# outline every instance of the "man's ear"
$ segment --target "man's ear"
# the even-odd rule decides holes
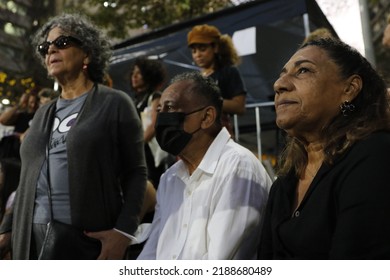
[[[202,121],[201,126],[202,129],[206,129],[210,127],[216,122],[216,118],[217,114],[215,107],[211,106],[209,106],[205,108],[205,111],[204,116]]]
[[[353,75],[347,79],[347,84],[344,91],[344,94],[346,98],[346,100],[352,101],[360,92],[362,88],[363,84],[363,82],[360,76],[356,74]]]

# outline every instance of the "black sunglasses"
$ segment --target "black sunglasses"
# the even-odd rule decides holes
[[[47,41],[42,43],[38,45],[38,51],[43,57],[48,54],[48,51],[51,44],[53,44],[56,48],[61,49],[65,49],[69,47],[73,44],[75,44],[81,46],[82,42],[78,39],[74,37],[61,35],[54,40],[52,41]]]

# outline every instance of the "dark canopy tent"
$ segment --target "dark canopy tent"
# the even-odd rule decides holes
[[[148,56],[161,59],[167,68],[170,77],[182,72],[197,69],[193,64],[190,51],[187,46],[187,33],[194,25],[203,24],[214,25],[220,29],[221,33],[233,36],[236,32],[250,28],[255,30],[255,53],[242,56],[242,61],[239,68],[247,88],[247,105],[252,108],[257,104],[272,101],[274,94],[272,86],[279,75],[281,69],[288,59],[292,55],[308,33],[316,28],[325,27],[336,35],[334,30],[314,0],[259,0],[246,3],[187,21],[165,27],[127,40],[114,46],[114,54],[110,69],[110,73],[115,87],[130,93],[130,69],[134,59],[140,56]],[[241,133],[255,130],[256,121],[252,110],[248,109],[246,114],[238,118]],[[274,121],[275,117],[273,107],[261,107],[261,129],[270,129],[275,128]]]

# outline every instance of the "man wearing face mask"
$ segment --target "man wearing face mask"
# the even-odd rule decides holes
[[[180,159],[162,175],[158,189],[156,209],[150,235],[138,259],[255,259],[262,214],[268,197],[271,180],[257,158],[248,150],[233,141],[229,133],[221,124],[222,99],[217,85],[209,79],[196,72],[177,75],[161,96],[156,124],[156,138],[162,149],[176,156]]]

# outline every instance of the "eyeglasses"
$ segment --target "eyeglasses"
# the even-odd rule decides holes
[[[48,54],[48,51],[51,44],[53,44],[56,48],[61,49],[65,49],[69,47],[73,44],[80,45],[78,46],[82,45],[82,42],[78,39],[74,37],[61,35],[54,40],[52,41],[47,41],[42,43],[38,45],[38,51],[43,57]]]

